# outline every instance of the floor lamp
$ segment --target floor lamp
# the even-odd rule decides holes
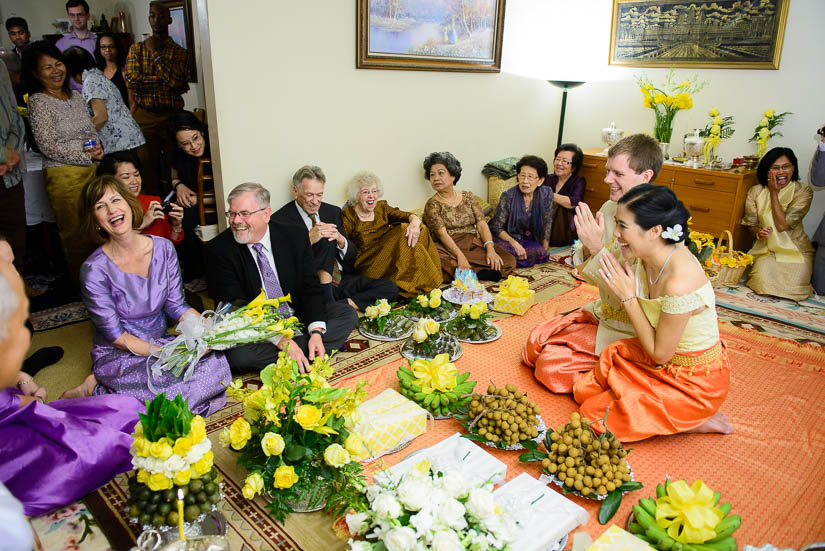
[[[581,81],[572,81],[548,80],[547,82],[554,86],[562,89],[562,99],[558,135],[557,147],[561,146],[566,106],[567,94],[569,90],[585,83]]]

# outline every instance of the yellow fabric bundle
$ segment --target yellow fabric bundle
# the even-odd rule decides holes
[[[653,551],[654,548],[644,541],[638,538],[615,525],[611,525],[606,531],[589,546],[587,547],[586,551]]]

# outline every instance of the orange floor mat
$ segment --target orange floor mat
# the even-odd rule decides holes
[[[825,351],[770,337],[722,323],[722,334],[727,344],[732,367],[731,392],[721,410],[729,415],[737,431],[732,435],[675,435],[634,443],[628,461],[645,488],[624,501],[613,522],[623,525],[635,500],[653,494],[655,485],[667,476],[692,481],[701,477],[714,490],[720,490],[743,520],[737,535],[739,543],[760,546],[766,543],[798,549],[808,543],[825,540],[825,386]],[[521,350],[530,329],[547,318],[589,302],[598,296],[595,288],[584,285],[552,300],[535,306],[523,317],[514,316],[498,322],[504,331],[500,340],[484,345],[464,345],[464,355],[456,362],[459,372],[468,371],[483,385],[512,383],[528,393],[541,406],[546,424],[559,427],[577,407],[570,395],[554,395],[536,381],[530,368],[521,363]],[[435,421],[434,427],[402,451],[375,462],[391,466],[413,451],[433,444],[462,429],[455,419]],[[349,387],[361,380],[370,381],[370,397],[387,387],[398,388],[395,372],[403,359],[340,383]],[[538,477],[539,463],[519,463],[519,452],[489,450],[508,465],[508,480],[524,471]],[[571,497],[589,511],[591,517],[585,528],[594,539],[606,528],[598,524],[598,502]]]

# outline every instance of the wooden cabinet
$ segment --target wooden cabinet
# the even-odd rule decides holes
[[[682,165],[665,164],[653,183],[666,186],[672,189],[692,215],[692,229],[717,236],[726,229],[732,232],[736,249],[748,251],[753,242],[753,238],[748,229],[740,224],[744,211],[744,203],[748,189],[756,183],[756,172],[752,170],[739,173],[730,171],[694,169]],[[609,197],[608,185],[604,183],[606,158],[601,149],[586,149],[580,172],[587,182],[583,199],[595,213]]]

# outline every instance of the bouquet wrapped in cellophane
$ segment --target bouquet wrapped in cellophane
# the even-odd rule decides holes
[[[244,404],[244,415],[236,419],[220,436],[221,445],[239,452],[238,463],[249,471],[242,492],[245,498],[252,499],[260,492],[269,498],[267,508],[275,518],[282,521],[286,514],[299,510],[313,510],[324,506],[336,517],[347,511],[353,501],[359,501],[365,482],[358,458],[365,457],[367,452],[359,435],[352,431],[358,422],[356,409],[366,396],[365,382],[359,383],[355,389],[331,387],[326,380],[333,372],[328,356],[316,357],[307,373],[300,373],[296,362],[282,350],[276,363],[268,365],[261,373],[262,386],[257,389],[244,388],[240,380],[234,381],[227,390],[227,396]]]
[[[292,300],[289,294],[283,297],[267,299],[263,290],[255,299],[242,308],[229,312],[230,304],[221,305],[214,311],[207,311],[199,316],[188,312],[176,328],[180,333],[176,338],[165,345],[154,350],[147,361],[147,370],[152,357],[156,360],[151,364],[150,389],[154,391],[151,383],[152,377],[158,377],[165,371],[170,371],[177,377],[183,376],[184,382],[190,378],[199,359],[209,350],[226,350],[243,344],[263,341],[279,336],[291,338],[298,325],[298,318],[289,316],[280,309],[281,304]]]

